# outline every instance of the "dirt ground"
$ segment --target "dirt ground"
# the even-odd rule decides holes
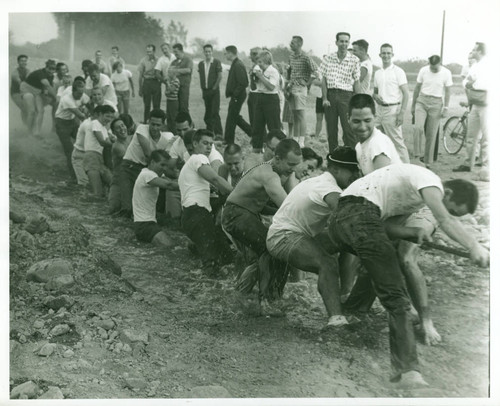
[[[434,323],[444,341],[435,347],[417,346],[423,374],[430,388],[412,391],[396,391],[388,381],[390,370],[386,315],[370,313],[358,326],[335,331],[324,330],[326,313],[316,288],[316,276],[308,275],[300,282],[287,284],[282,305],[286,315],[279,318],[259,317],[255,292],[245,297],[233,291],[238,267],[226,267],[220,279],[208,279],[201,273],[199,261],[187,250],[187,238],[177,230],[168,230],[177,244],[173,250],[165,251],[136,241],[129,220],[109,218],[105,204],[89,200],[81,189],[66,186],[65,163],[57,136],[50,129],[50,119],[47,113],[42,139],[33,138],[21,127],[18,109],[10,102],[10,209],[29,217],[43,214],[51,230],[28,238],[21,232],[26,223],[10,223],[10,390],[29,379],[38,385],[37,398],[51,386],[58,386],[66,399],[111,398],[175,398],[198,397],[270,398],[307,397],[487,397],[489,393],[489,270],[475,267],[467,260],[437,251],[422,251],[421,267],[426,275]],[[41,283],[26,281],[27,270],[37,261],[61,257],[71,263],[76,283],[68,288],[49,293]],[[477,182],[481,195],[478,212],[461,220],[480,241],[489,247],[489,183]],[[464,155],[450,156],[442,149],[435,171],[445,179],[452,177],[451,168],[459,164]],[[45,304],[49,295],[56,297],[65,294],[74,302],[54,311]],[[47,342],[56,344],[51,356],[41,357],[38,350]],[[69,332],[61,335],[51,334],[51,328],[62,324],[69,325]],[[324,133],[322,139],[307,142],[320,150],[327,148]],[[458,97],[454,97],[452,113],[458,113]],[[449,240],[439,233],[437,238],[451,245]],[[314,118],[311,113],[308,128],[313,129]],[[467,174],[467,178],[475,180],[476,174]],[[404,133],[411,133],[407,122]]]

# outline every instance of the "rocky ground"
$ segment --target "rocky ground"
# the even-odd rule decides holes
[[[187,249],[187,239],[177,230],[168,230],[177,244],[173,250],[166,251],[135,241],[130,221],[108,217],[105,203],[92,201],[80,190],[66,186],[62,154],[56,136],[48,130],[44,140],[29,138],[14,118],[11,122],[10,148],[10,397],[62,399],[93,398],[318,397],[486,397],[489,390],[489,270],[475,267],[468,260],[437,251],[423,251],[421,261],[429,289],[434,322],[444,341],[436,347],[417,346],[424,376],[431,386],[418,391],[397,391],[389,383],[389,354],[386,316],[372,313],[358,326],[335,331],[324,330],[326,313],[316,289],[316,277],[309,275],[301,282],[288,284],[281,305],[286,315],[280,318],[260,317],[255,293],[242,297],[233,290],[238,267],[223,268],[219,279],[208,279],[199,268],[199,262]],[[482,243],[489,247],[489,183],[477,182],[481,192],[480,207],[476,213],[461,220]],[[452,157],[443,152],[437,171],[446,179],[462,157]],[[454,244],[439,233],[437,240],[450,245]]]

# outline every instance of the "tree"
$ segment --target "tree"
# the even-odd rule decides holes
[[[167,42],[172,46],[177,43],[184,45],[182,46],[187,46],[187,37],[188,31],[185,27],[181,22],[176,22],[173,20],[171,20],[167,27],[164,35]]]

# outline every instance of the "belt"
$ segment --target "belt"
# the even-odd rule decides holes
[[[353,93],[353,91],[351,90],[347,90],[336,88],[329,88],[326,90],[331,91],[337,91],[344,92]]]
[[[384,107],[399,105],[402,103],[400,102],[396,103],[380,103],[381,106],[386,106]]]

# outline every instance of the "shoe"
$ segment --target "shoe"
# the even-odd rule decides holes
[[[417,388],[428,387],[429,385],[423,378],[421,374],[417,371],[410,371],[405,373],[401,374],[399,381],[395,382],[394,386],[398,389],[415,389]]]
[[[482,167],[483,166],[482,163],[475,163],[475,166],[478,167]]]
[[[338,327],[349,324],[349,323],[345,316],[343,315],[334,315],[330,317],[327,324],[327,327]]]
[[[461,165],[457,167],[452,169],[453,172],[469,172],[471,171],[471,167],[466,165]]]
[[[419,157],[419,161],[423,163],[424,163],[424,157]]]

